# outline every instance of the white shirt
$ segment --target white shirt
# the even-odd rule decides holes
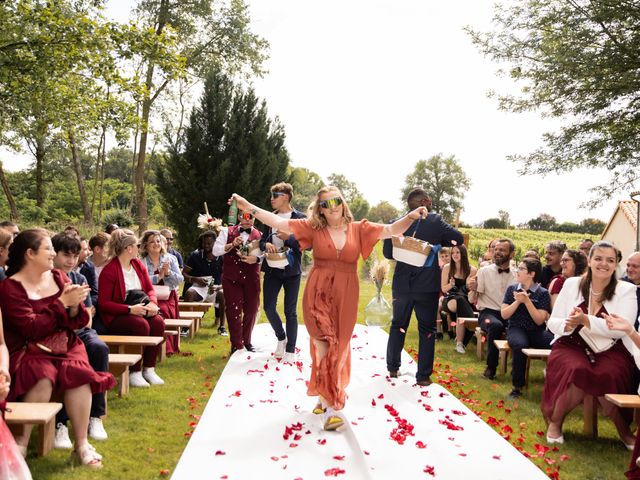
[[[142,286],[139,278],[135,269],[130,265],[128,272],[123,266],[122,269],[124,278],[125,286],[125,291],[128,291],[136,289],[141,290]]]
[[[284,241],[278,237],[278,229],[272,229],[272,233],[270,241],[277,249],[282,250],[284,246]],[[282,218],[287,220],[291,219],[292,211],[289,212],[277,213],[278,216]]]
[[[477,276],[477,307],[480,311],[486,308],[500,311],[504,298],[505,293],[508,286],[516,281],[516,270],[509,267],[510,273],[498,273],[498,267],[494,264],[479,268]]]

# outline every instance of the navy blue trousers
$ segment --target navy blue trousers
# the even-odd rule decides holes
[[[270,272],[266,272],[264,276],[263,289],[263,305],[265,313],[279,341],[287,339],[286,348],[286,352],[295,353],[298,326],[297,309],[297,301],[300,285],[301,275],[297,275],[288,277],[283,277],[277,273]],[[281,318],[276,309],[278,296],[281,289],[284,289],[284,312],[286,321],[285,325],[286,331],[283,328]]]
[[[436,320],[438,305],[439,292],[430,292],[417,295],[394,295],[393,304],[393,317],[390,329],[386,355],[387,367],[388,371],[397,371],[401,365],[401,356],[412,313],[415,311],[418,323],[419,344],[418,349],[418,366],[416,376],[416,381],[426,380],[433,372],[436,332]]]
[[[85,328],[76,332],[78,336],[85,346],[90,364],[96,372],[109,372],[109,359],[108,361],[109,351],[108,346],[100,339],[96,331],[90,328]],[[106,413],[105,392],[100,392],[92,395],[92,399],[90,417],[103,417]],[[68,419],[67,410],[63,407],[56,416],[56,423],[62,423],[66,425]]]
[[[526,348],[551,349],[550,342],[553,340],[554,334],[547,330],[540,330],[528,331],[522,328],[509,326],[507,333],[507,339],[511,350],[512,358],[512,383],[513,387],[520,389],[525,386],[526,356],[522,353],[522,349]]]

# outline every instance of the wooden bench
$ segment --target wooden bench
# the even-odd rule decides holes
[[[168,337],[173,336],[177,336],[178,340],[178,350],[180,345],[180,340],[179,331],[173,330],[165,330],[163,338],[164,340],[161,345],[160,351],[158,353],[158,362],[162,362],[162,361],[166,360],[167,356],[166,348],[167,342]]]
[[[507,364],[509,353],[511,350],[508,344],[508,340],[494,340],[494,344],[498,350],[499,354],[499,369],[502,374],[506,374],[507,370]]]
[[[195,320],[191,319],[165,319],[165,329],[179,332],[181,328],[185,328],[188,332],[189,338],[193,338],[195,334],[194,329]]]
[[[523,348],[522,352],[527,358],[525,374],[525,388],[528,388],[529,378],[530,363],[534,360],[541,360],[546,363],[549,356],[551,352],[551,349],[543,349],[527,348]]]
[[[640,423],[640,395],[636,394],[606,394],[605,399],[609,401],[615,405],[621,408],[630,408],[634,409],[634,419],[637,425]]]
[[[195,311],[206,313],[212,308],[214,307],[214,303],[208,302],[190,302],[182,301],[178,303],[180,312]]]
[[[109,372],[113,374],[118,379],[119,383],[118,395],[122,396],[128,393],[129,389],[129,368],[141,360],[143,356],[140,354],[109,354]]]
[[[186,312],[179,312],[179,319],[184,320],[194,320],[194,335],[200,329],[201,321],[205,314],[204,312],[198,311],[190,311]]]
[[[5,420],[15,436],[21,435],[24,425],[37,425],[39,430],[39,436],[37,448],[38,456],[44,456],[53,449],[55,429],[55,421],[56,415],[62,408],[63,404],[50,402],[46,403],[10,402],[6,405],[8,409],[5,415]]]
[[[463,322],[466,329],[473,332],[476,339],[476,351],[478,359],[482,361],[483,354],[483,350],[482,333],[478,325],[478,317],[458,317],[457,322]]]
[[[123,354],[125,353],[142,354],[145,347],[151,347],[160,345],[164,341],[164,337],[146,336],[111,335],[100,335],[99,338],[105,343],[106,343],[113,352]]]

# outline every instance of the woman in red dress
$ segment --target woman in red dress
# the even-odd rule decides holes
[[[134,233],[127,229],[117,229],[112,232],[109,244],[109,255],[112,259],[103,269],[99,278],[98,309],[102,320],[109,334],[122,335],[163,337],[165,328],[164,320],[159,314],[158,302],[146,268],[138,258],[139,242]],[[160,346],[144,348],[142,363],[145,369],[141,372],[141,362],[131,367],[131,373],[129,379],[130,387],[148,387],[152,385],[161,385],[165,382],[154,372]],[[132,305],[125,303],[127,292],[144,290],[150,301],[146,304],[140,303]]]
[[[311,376],[308,387],[308,395],[320,397],[313,413],[323,413],[324,430],[334,430],[343,425],[344,420],[336,411],[343,408],[346,400],[345,388],[350,380],[350,341],[357,318],[359,294],[357,263],[360,256],[367,259],[378,240],[401,234],[407,230],[413,221],[428,214],[426,207],[419,207],[392,224],[386,225],[371,223],[366,220],[355,221],[339,189],[329,185],[318,191],[309,219],[289,220],[255,206],[236,194],[231,198],[236,200],[238,209],[251,213],[260,221],[279,231],[293,234],[302,249],[313,247],[314,265],[308,276],[303,298],[303,312],[305,325],[311,338],[310,347],[312,361]]]
[[[85,348],[73,330],[86,326],[90,317],[83,303],[90,290],[88,286],[73,285],[65,274],[53,268],[54,250],[47,232],[41,229],[31,229],[20,233],[15,239],[10,249],[8,265],[10,277],[0,284],[0,307],[4,321],[4,332],[10,355],[10,373],[13,380],[13,386],[9,394],[9,399],[30,402],[49,402],[54,391],[62,393],[64,403],[74,428],[75,446],[73,457],[81,464],[93,468],[102,467],[101,457],[89,443],[87,439],[92,393],[103,392],[115,385],[115,378],[109,372],[95,372],[89,363]],[[25,454],[33,426],[26,426],[22,435],[15,439]]]
[[[584,276],[567,278],[557,299],[548,323],[548,328],[555,336],[548,362],[541,407],[542,412],[548,423],[547,443],[564,443],[562,427],[564,419],[569,412],[582,403],[587,395],[596,397],[604,413],[612,419],[622,440],[628,448],[633,448],[635,438],[629,428],[630,418],[626,418],[618,408],[604,398],[607,393],[633,393],[637,388],[636,369],[631,352],[633,348],[631,340],[621,331],[609,330],[605,319],[606,315],[616,314],[632,326],[637,316],[636,288],[633,284],[616,281],[615,272],[618,261],[617,250],[608,242],[600,241],[595,244],[590,252],[588,267]],[[584,341],[582,329],[592,337],[608,340],[614,344],[608,348],[595,351]]]

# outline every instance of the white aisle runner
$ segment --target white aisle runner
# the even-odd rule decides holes
[[[337,432],[322,431],[321,417],[311,413],[317,399],[306,396],[306,382],[309,376],[309,337],[303,325],[299,327],[298,346],[301,351],[297,364],[286,364],[274,360],[275,337],[269,324],[256,325],[252,339],[257,352],[238,351],[232,356],[222,374],[172,477],[176,480],[219,479],[239,480],[244,479],[388,479],[407,480],[427,478],[454,479],[543,479],[547,476],[445,389],[437,384],[426,387],[415,386],[415,365],[407,353],[403,352],[403,365],[399,379],[386,378],[385,354],[387,334],[379,329],[357,325],[352,340],[352,369],[346,408],[342,411],[348,422]]]

